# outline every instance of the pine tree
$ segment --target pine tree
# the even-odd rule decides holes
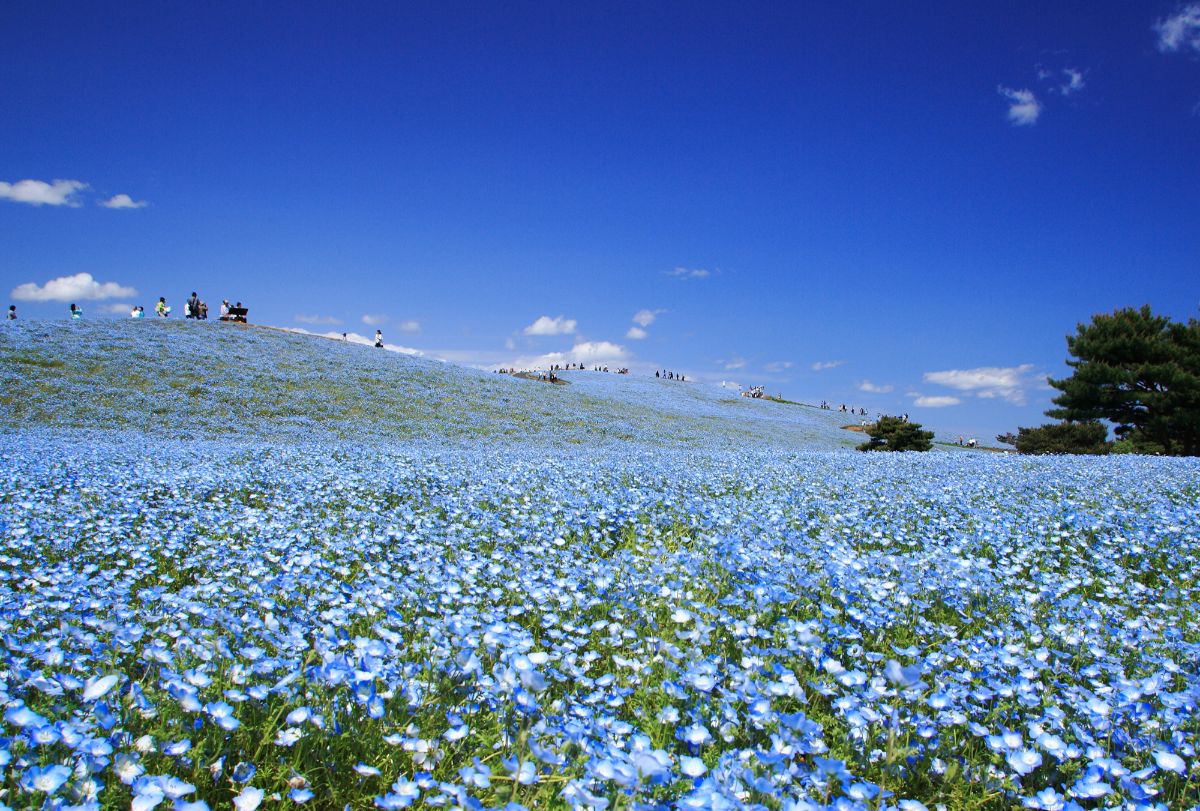
[[[858,445],[857,449],[861,451],[929,451],[932,447],[933,432],[923,431],[920,424],[908,422],[899,417],[885,416],[866,428],[866,433],[870,437],[869,441]]]

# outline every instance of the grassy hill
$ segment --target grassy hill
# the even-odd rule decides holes
[[[0,427],[131,430],[181,438],[249,437],[266,439],[333,438],[362,441],[487,439],[545,443],[552,445],[637,441],[649,446],[761,447],[827,449],[852,447],[858,436],[839,429],[846,419],[835,413],[797,405],[752,400],[711,385],[582,371],[562,374],[571,385],[552,386],[308,335],[213,322],[115,320],[78,322],[20,322],[3,325],[0,344]]]

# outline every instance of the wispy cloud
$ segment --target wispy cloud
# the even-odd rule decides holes
[[[48,183],[40,180],[27,179],[11,183],[0,181],[0,198],[36,206],[44,205],[78,207],[79,203],[76,196],[78,192],[88,188],[88,184],[75,180],[56,179]]]
[[[743,368],[747,365],[747,361],[741,357],[733,357],[728,359],[719,359],[715,362],[723,367],[723,369],[727,371],[739,369]]]
[[[1034,367],[1031,363],[1012,367],[983,367],[961,370],[949,370],[925,373],[923,377],[925,381],[964,392],[971,393],[980,398],[1000,398],[1018,405],[1025,403],[1026,389],[1035,382],[1029,375]]]
[[[332,316],[318,315],[299,314],[294,316],[294,320],[300,323],[312,325],[340,325],[342,321]]]
[[[98,300],[137,296],[136,289],[113,282],[97,282],[90,273],[83,272],[69,276],[58,277],[40,285],[31,282],[19,285],[11,291],[11,296],[14,300],[40,302],[54,301],[67,302],[86,300]]]
[[[577,321],[573,319],[568,319],[561,315],[553,318],[542,315],[531,324],[523,329],[522,334],[528,336],[551,336],[572,334],[576,331]]]
[[[767,372],[776,373],[784,371],[793,367],[795,365],[790,361],[773,361],[765,364],[764,368]]]
[[[861,391],[869,393],[888,393],[892,392],[894,387],[889,384],[875,384],[868,380],[864,379],[857,384],[857,388]]]
[[[636,325],[629,328],[629,329],[626,333],[625,337],[630,339],[637,340],[645,339],[650,334],[644,329]]]
[[[833,360],[829,361],[822,361],[814,362],[811,366],[812,371],[822,371],[835,368],[845,364],[846,360]]]
[[[415,320],[407,320],[399,323],[399,329],[403,332],[409,334],[415,334],[421,332],[421,325],[419,321]]]
[[[655,321],[658,315],[667,311],[660,309],[653,310],[647,309],[643,309],[636,312],[632,318],[634,323],[642,327],[648,327]]]
[[[699,268],[692,269],[680,266],[678,266],[666,272],[668,276],[678,279],[686,280],[695,279],[703,279],[711,276],[711,270]]]
[[[123,315],[127,316],[132,312],[133,305],[129,303],[117,302],[119,303],[111,303],[97,306],[98,312],[103,314],[118,315]]]
[[[1085,83],[1084,72],[1080,70],[1072,68],[1067,68],[1062,71],[1065,78],[1062,84],[1058,86],[1059,92],[1064,96],[1069,96],[1083,89]]]
[[[1009,101],[1008,119],[1015,126],[1027,126],[1035,124],[1042,110],[1042,106],[1032,91],[1027,89],[1017,90],[1000,85],[996,90]]]
[[[933,396],[915,395],[914,405],[918,407],[935,408],[940,408],[954,406],[961,403],[960,398],[952,396]]]
[[[388,320],[388,316],[383,314],[364,314],[361,318],[362,323],[369,326],[379,326],[385,324]]]
[[[1187,48],[1200,54],[1200,4],[1194,3],[1182,7],[1173,15],[1159,20],[1154,24],[1154,29],[1158,35],[1158,49],[1163,52],[1175,52]]]
[[[111,209],[139,209],[147,206],[147,201],[135,201],[127,194],[121,194],[115,195],[107,200],[99,202],[100,206]]]

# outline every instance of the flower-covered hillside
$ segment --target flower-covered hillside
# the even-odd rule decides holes
[[[536,441],[551,444],[591,444],[616,440],[645,442],[658,446],[776,446],[798,448],[839,448],[854,444],[832,412],[751,400],[714,386],[589,372],[565,373],[572,385],[552,386],[307,335],[214,322],[116,320],[87,322],[15,322],[0,328],[0,425],[10,427],[43,426],[118,429],[185,437],[334,437],[374,440],[440,438]]]

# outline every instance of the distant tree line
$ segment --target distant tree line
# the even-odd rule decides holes
[[[1019,452],[1033,454],[1058,453],[1104,454],[1112,451],[1184,456],[1200,456],[1200,322],[1192,318],[1185,324],[1152,313],[1148,305],[1137,309],[1129,308],[1094,316],[1090,324],[1078,324],[1076,333],[1066,337],[1072,376],[1047,382],[1061,393],[1051,401],[1057,406],[1044,413],[1060,422],[997,436],[998,440],[1014,445]],[[1109,442],[1104,420],[1114,426],[1115,442]]]

